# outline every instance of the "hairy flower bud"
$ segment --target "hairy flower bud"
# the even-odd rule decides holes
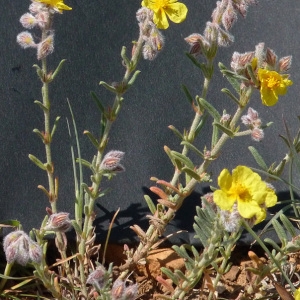
[[[250,107],[248,109],[247,115],[243,115],[241,118],[243,124],[251,128],[256,128],[261,126],[261,119],[260,119],[257,111]]]
[[[50,215],[47,223],[45,227],[44,226],[44,230],[49,231],[61,232],[65,232],[69,230],[71,227],[71,221],[69,218],[69,213],[63,212],[59,212],[61,213],[55,213]]]
[[[227,6],[223,14],[222,15],[222,24],[226,30],[229,30],[237,20],[237,15],[236,10],[235,10],[231,1],[229,1]]]
[[[291,66],[292,60],[292,56],[288,56],[281,58],[279,61],[279,71],[281,72],[285,72],[289,70]]]
[[[123,158],[125,153],[120,151],[114,150],[110,151],[104,156],[104,157],[100,165],[100,169],[102,170],[116,172],[120,172],[125,170],[125,169],[120,163],[121,159]]]
[[[253,51],[251,52],[247,52],[242,54],[237,52],[234,52],[232,56],[231,63],[231,67],[235,72],[239,72],[243,70],[247,67],[247,65],[251,63],[254,57],[254,53]]]
[[[37,24],[37,20],[33,15],[29,13],[26,13],[22,15],[20,19],[20,22],[24,28],[28,28],[29,29],[33,28]]]
[[[256,128],[258,127],[254,128],[251,132],[251,136],[253,140],[258,142],[262,140],[264,137],[264,131],[260,128]]]
[[[20,264],[24,266],[28,263],[29,260],[36,263],[40,262],[42,258],[42,249],[37,243],[30,239],[28,235],[23,231],[19,230],[11,233],[6,236],[3,243],[4,250],[6,257],[7,263],[12,263],[15,261]]]
[[[220,210],[220,220],[223,225],[225,230],[229,232],[238,232],[241,226],[241,217],[237,210],[237,206],[236,203],[233,207],[232,211]]]
[[[36,45],[30,32],[26,31],[22,32],[17,35],[17,41],[20,46],[25,49],[28,48],[34,48],[38,45]]]
[[[103,265],[99,265],[96,269],[89,274],[88,278],[86,283],[89,284],[93,285],[97,290],[101,290],[103,288],[105,281],[107,272]]]
[[[46,38],[38,44],[37,55],[38,60],[40,60],[44,58],[50,54],[53,53],[54,49],[54,35],[53,33],[47,36],[49,37]]]

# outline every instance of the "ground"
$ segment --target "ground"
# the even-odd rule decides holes
[[[263,252],[258,248],[251,248],[248,246],[240,246],[233,250],[231,261],[232,265],[229,271],[222,276],[222,280],[215,293],[216,299],[236,300],[243,299],[278,299],[289,300],[294,298],[289,296],[290,289],[288,285],[281,284],[281,279],[279,275],[272,278],[265,277],[264,281],[265,291],[261,294],[253,292],[253,296],[244,298],[244,290],[251,288],[251,284],[256,276],[246,269],[252,267],[257,267],[254,261],[249,258],[249,251],[257,254],[263,264],[267,264],[267,259]],[[133,274],[135,281],[139,283],[139,299],[147,300],[154,299],[153,295],[158,294],[167,293],[167,289],[156,280],[160,276],[165,277],[160,270],[161,267],[166,267],[172,270],[179,269],[184,269],[184,261],[170,248],[155,249],[148,255],[146,266],[140,266],[138,271]],[[207,286],[203,286],[203,281],[184,299],[189,300],[206,300],[209,290]],[[113,261],[119,263],[124,259],[123,254],[123,247],[119,245],[110,245],[110,249],[108,250],[107,261]],[[295,253],[289,257],[288,264],[295,267],[295,273],[299,272],[300,268],[300,253]],[[296,287],[299,283],[299,276],[293,275],[292,281]],[[214,278],[215,273],[211,272],[210,278]],[[274,281],[278,282],[277,287],[274,287]]]

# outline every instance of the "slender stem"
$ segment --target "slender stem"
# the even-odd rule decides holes
[[[11,269],[13,265],[13,263],[7,263],[4,271],[4,276],[10,276]],[[2,278],[0,284],[0,292],[2,291],[7,281],[7,279],[6,278]]]

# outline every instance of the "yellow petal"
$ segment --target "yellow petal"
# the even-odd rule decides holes
[[[153,20],[157,27],[157,28],[162,29],[167,29],[169,27],[169,23],[165,12],[163,9],[161,9],[157,11],[159,12],[154,12]]]
[[[177,2],[175,3],[169,4],[165,9],[165,13],[167,14],[171,21],[172,21],[175,23],[179,23],[183,22],[186,18],[186,17],[188,10],[186,6],[182,3]]]
[[[235,201],[235,199],[229,198],[225,192],[221,190],[215,190],[213,194],[213,199],[216,204],[217,205],[223,210],[231,210],[233,205]]]

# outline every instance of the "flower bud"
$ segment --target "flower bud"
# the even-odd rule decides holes
[[[237,210],[237,206],[236,203],[233,207],[232,211],[220,210],[220,220],[223,225],[225,230],[229,232],[238,232],[241,226],[241,217]]]
[[[54,49],[54,34],[51,34],[41,42],[38,44],[37,55],[38,60],[40,60],[44,58],[50,54],[53,53]]]
[[[102,170],[116,172],[124,171],[125,169],[120,163],[120,162],[123,157],[125,153],[120,151],[114,150],[112,150],[105,155],[100,165],[100,169]]]
[[[32,47],[33,48],[37,46],[34,41],[32,35],[27,31],[26,31],[19,33],[17,36],[17,41],[20,46],[25,49],[28,48]]]
[[[112,300],[123,299],[123,293],[125,289],[125,282],[119,279],[117,279],[114,283],[112,287],[111,294],[111,298]]]
[[[275,69],[278,57],[277,56],[273,50],[269,48],[267,48],[266,53],[266,55],[265,60],[268,65],[273,69]]]
[[[37,19],[31,14],[29,13],[25,13],[25,14],[21,16],[20,21],[20,22],[24,28],[26,28],[30,29],[34,27],[37,23]]]
[[[42,249],[37,243],[30,239],[28,235],[24,231],[18,230],[20,231],[15,231],[9,234],[4,238],[4,242],[3,244],[4,250],[6,257],[7,263],[12,263],[15,261],[20,264],[24,266],[28,263],[29,260],[36,263],[40,262],[42,258]]]
[[[44,230],[49,231],[61,232],[65,232],[69,230],[71,227],[71,221],[69,218],[69,213],[63,212],[59,212],[61,213],[55,213],[50,215],[47,223],[45,227],[44,226]]]
[[[229,1],[227,6],[223,14],[222,15],[222,24],[226,30],[229,30],[237,20],[237,14],[235,10],[231,1]]]
[[[147,43],[145,43],[143,47],[143,49],[142,53],[145,60],[150,60],[150,61],[154,60],[157,56],[158,54],[158,50],[153,48],[151,44]]]
[[[289,70],[291,66],[292,60],[292,56],[288,56],[281,58],[279,61],[279,71],[281,72],[285,72]]]
[[[251,132],[251,136],[253,140],[258,142],[262,140],[264,137],[264,131],[261,129],[257,127],[255,127]]]
[[[256,128],[261,126],[261,120],[258,116],[258,112],[252,108],[250,106],[248,109],[247,115],[243,115],[241,118],[243,124],[251,128]]]
[[[106,277],[105,279],[107,270],[101,265],[99,265],[96,269],[89,274],[88,278],[86,283],[89,284],[93,285],[97,290],[101,290],[103,288]]]

